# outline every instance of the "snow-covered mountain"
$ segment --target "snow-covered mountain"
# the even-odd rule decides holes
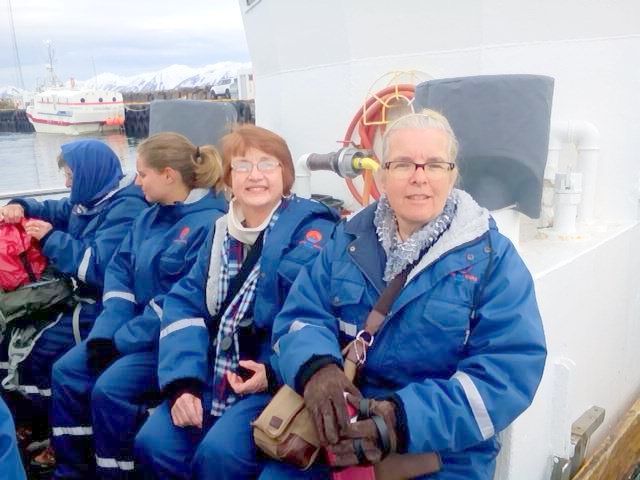
[[[152,92],[182,88],[207,87],[212,85],[219,79],[226,76],[235,76],[239,69],[251,68],[251,63],[227,62],[221,62],[199,68],[194,68],[183,65],[173,65],[158,71],[139,74],[127,77],[117,75],[110,73],[103,73],[84,81],[75,80],[76,88],[84,87],[119,91],[125,93]],[[21,97],[23,93],[20,89],[10,86],[0,86],[0,98],[10,98]],[[68,80],[65,86],[69,86]]]
[[[10,86],[0,86],[0,99],[21,98],[26,91],[24,91],[16,87]]]

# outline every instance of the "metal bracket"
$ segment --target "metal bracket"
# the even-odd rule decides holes
[[[571,474],[571,461],[561,457],[553,456],[553,467],[552,472],[550,478],[552,480],[570,480]]]
[[[571,442],[574,448],[574,452],[570,459],[554,456],[553,459],[553,467],[550,480],[568,480],[573,477],[583,463],[588,446],[590,438],[595,431],[603,422],[605,415],[605,409],[601,407],[593,406],[579,417],[572,425],[571,434]]]

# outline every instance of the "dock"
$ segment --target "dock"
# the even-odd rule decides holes
[[[149,120],[150,102],[133,102],[125,104],[125,115],[124,132],[128,137],[143,138],[148,137],[149,127]],[[22,109],[5,109],[0,111],[0,132],[27,133],[33,133],[34,129],[27,117],[26,110]],[[201,100],[206,101],[227,102],[233,104],[238,114],[238,121],[241,123],[254,123],[254,102],[251,100]]]

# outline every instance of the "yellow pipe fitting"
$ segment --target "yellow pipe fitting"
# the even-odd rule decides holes
[[[378,170],[380,166],[377,161],[372,158],[368,157],[357,157],[353,159],[353,165],[354,169],[359,170],[369,170],[374,172]]]

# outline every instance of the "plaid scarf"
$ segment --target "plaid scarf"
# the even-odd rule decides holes
[[[236,372],[239,364],[240,348],[238,338],[238,325],[247,314],[252,312],[255,298],[255,291],[260,271],[260,263],[258,260],[242,286],[220,318],[215,345],[215,353],[213,379],[213,396],[211,414],[217,417],[221,416],[227,408],[237,401],[237,396],[229,386],[226,375],[227,371]],[[231,279],[237,275],[246,256],[244,244],[230,235],[227,230],[223,246],[222,259],[218,284],[218,292],[215,309],[219,309],[225,300]],[[277,220],[282,206],[274,213],[264,233],[263,242],[265,242],[270,231]]]

